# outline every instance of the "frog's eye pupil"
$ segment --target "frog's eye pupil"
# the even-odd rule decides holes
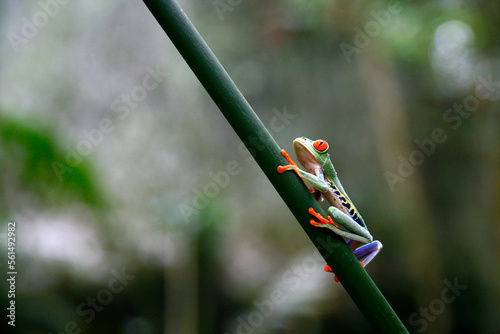
[[[326,151],[328,149],[328,145],[326,141],[319,139],[314,142],[314,148],[319,151],[322,152]]]

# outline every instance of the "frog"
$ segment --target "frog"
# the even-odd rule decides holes
[[[314,219],[310,219],[310,224],[316,227],[325,228],[342,237],[363,267],[369,264],[383,247],[381,242],[373,239],[364,220],[345,190],[341,183],[336,170],[331,160],[328,143],[322,139],[312,140],[305,137],[298,137],[293,142],[293,146],[297,160],[306,170],[301,170],[284,149],[280,153],[286,158],[289,164],[277,166],[277,170],[280,174],[290,171],[295,172],[307,185],[311,186],[310,190],[315,199],[322,202],[325,198],[329,205],[326,219],[311,207],[307,211]],[[326,264],[325,271],[332,272],[331,268]],[[334,280],[338,282],[336,275]]]

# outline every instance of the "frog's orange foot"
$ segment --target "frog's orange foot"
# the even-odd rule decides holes
[[[333,222],[332,218],[329,216],[326,218],[324,218],[321,214],[317,213],[312,207],[307,211],[317,219],[320,221],[318,222],[314,221],[316,220],[311,220],[310,223],[314,226],[328,224],[335,226],[337,228],[339,228],[339,226]]]
[[[295,163],[284,149],[282,149],[281,152],[282,155],[286,158],[290,165],[298,166],[295,164],[297,163]]]
[[[329,265],[325,265],[324,270],[326,272],[330,272],[334,273],[333,272],[330,266]],[[335,282],[339,282],[339,280],[337,276],[335,274],[334,278]],[[362,261],[360,261],[360,263],[364,268],[364,265]]]
[[[286,165],[284,166],[278,166],[277,169],[278,173],[282,174],[283,173],[289,170],[293,170],[294,165]]]
[[[327,272],[333,272],[330,266],[329,265],[325,265],[324,269],[326,273]],[[335,274],[334,278],[335,282],[339,282],[339,280]]]

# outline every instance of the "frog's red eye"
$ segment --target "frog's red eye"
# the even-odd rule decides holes
[[[314,141],[314,148],[319,151],[322,152],[326,152],[324,151],[328,150],[328,143],[325,141],[321,139]]]

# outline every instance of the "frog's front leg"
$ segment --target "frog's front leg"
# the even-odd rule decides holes
[[[319,177],[315,175],[305,171],[301,170],[289,156],[284,149],[280,151],[285,158],[286,158],[290,165],[280,166],[277,167],[277,171],[281,174],[287,171],[293,171],[305,182],[313,186],[314,188],[323,193],[328,191],[329,187],[328,183]]]
[[[368,230],[364,228],[354,221],[351,217],[332,205],[328,210],[329,216],[325,218],[318,213],[312,208],[309,208],[309,213],[319,220],[319,222],[312,220],[309,222],[314,226],[321,227],[330,229],[335,233],[347,239],[355,240],[364,243],[369,243],[374,240]],[[340,230],[339,225],[344,228]]]

